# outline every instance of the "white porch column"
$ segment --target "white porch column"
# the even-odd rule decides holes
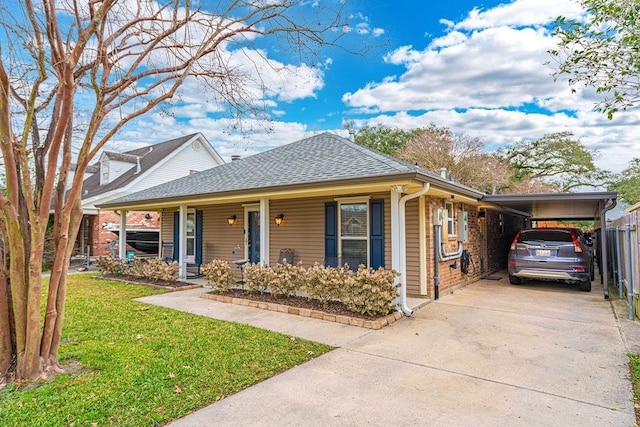
[[[186,229],[187,205],[180,205],[179,210],[179,250],[178,256],[179,274],[178,272],[179,279],[185,279],[187,274],[186,268],[187,266],[185,261],[186,259]]]
[[[270,256],[269,250],[270,246],[270,225],[271,223],[270,218],[269,199],[264,198],[260,200],[260,264],[262,265],[269,264]]]
[[[426,230],[426,215],[425,196],[420,196],[419,199],[419,275],[420,295],[427,295],[427,253]]]
[[[120,212],[119,225],[120,231],[118,244],[119,256],[120,261],[126,261],[126,238],[127,234],[126,229],[127,220],[126,222],[127,210],[121,210]]]

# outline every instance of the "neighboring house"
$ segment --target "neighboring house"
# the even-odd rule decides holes
[[[110,254],[108,243],[119,238],[121,219],[117,212],[100,210],[97,206],[124,195],[141,191],[200,171],[207,170],[224,163],[221,157],[201,133],[197,133],[121,153],[106,151],[102,152],[96,164],[90,165],[87,170],[83,184],[82,196],[83,218],[81,226],[76,242],[76,253],[85,254],[89,246],[91,256],[104,256]],[[155,241],[143,243],[157,248],[159,239],[160,215],[153,210],[127,212],[126,221],[129,240],[136,231],[146,239],[153,238],[155,232]]]
[[[249,258],[252,262],[276,263],[287,249],[294,249],[294,262],[309,266],[318,263],[334,265],[362,263],[373,268],[392,268],[399,272],[403,299],[407,295],[435,297],[456,287],[478,279],[481,275],[504,268],[508,247],[514,235],[525,223],[525,215],[511,214],[510,210],[482,201],[483,193],[453,182],[419,167],[369,149],[330,133],[323,133],[312,137],[231,162],[224,165],[103,203],[101,208],[125,211],[159,211],[161,218],[161,239],[173,248],[172,258],[180,262],[180,275],[185,278],[187,263],[203,264],[213,259]]]

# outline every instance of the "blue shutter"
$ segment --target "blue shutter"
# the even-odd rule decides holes
[[[179,230],[179,212],[174,212],[173,235],[173,261],[179,261],[179,245],[180,241]]]
[[[374,269],[385,266],[384,235],[384,200],[382,199],[370,200],[370,267]]]
[[[336,267],[338,264],[337,246],[338,242],[337,235],[338,230],[337,217],[337,202],[325,202],[325,265]]]
[[[202,265],[202,248],[203,240],[202,236],[203,232],[203,210],[196,210],[195,219],[196,219],[195,230],[195,265]]]

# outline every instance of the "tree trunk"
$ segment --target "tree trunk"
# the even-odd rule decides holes
[[[10,319],[9,303],[10,299],[8,279],[3,263],[0,269],[0,384],[2,384],[4,378],[8,372],[13,358],[12,333]]]
[[[77,236],[82,218],[82,210],[79,202],[76,202],[70,216],[62,215],[60,227],[54,227],[58,235],[54,236],[56,243],[56,255],[53,263],[49,285],[46,313],[42,337],[41,350],[41,357],[44,363],[44,369],[60,369],[58,361],[58,350],[62,334],[62,329],[64,318],[64,312],[66,296],[66,285],[69,262],[73,249],[75,241],[67,236]],[[68,230],[63,232],[57,230]]]

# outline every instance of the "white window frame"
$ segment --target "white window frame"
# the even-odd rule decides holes
[[[447,234],[450,238],[456,236],[455,223],[455,212],[453,202],[445,201],[444,206],[445,211],[447,214]]]
[[[366,241],[366,248],[367,260],[366,262],[367,268],[370,264],[370,212],[369,197],[364,197],[360,198],[346,198],[336,199],[338,202],[338,257],[342,260],[342,242],[351,240]],[[342,236],[342,204],[346,205],[355,204],[364,204],[366,207],[366,229],[365,236]]]

